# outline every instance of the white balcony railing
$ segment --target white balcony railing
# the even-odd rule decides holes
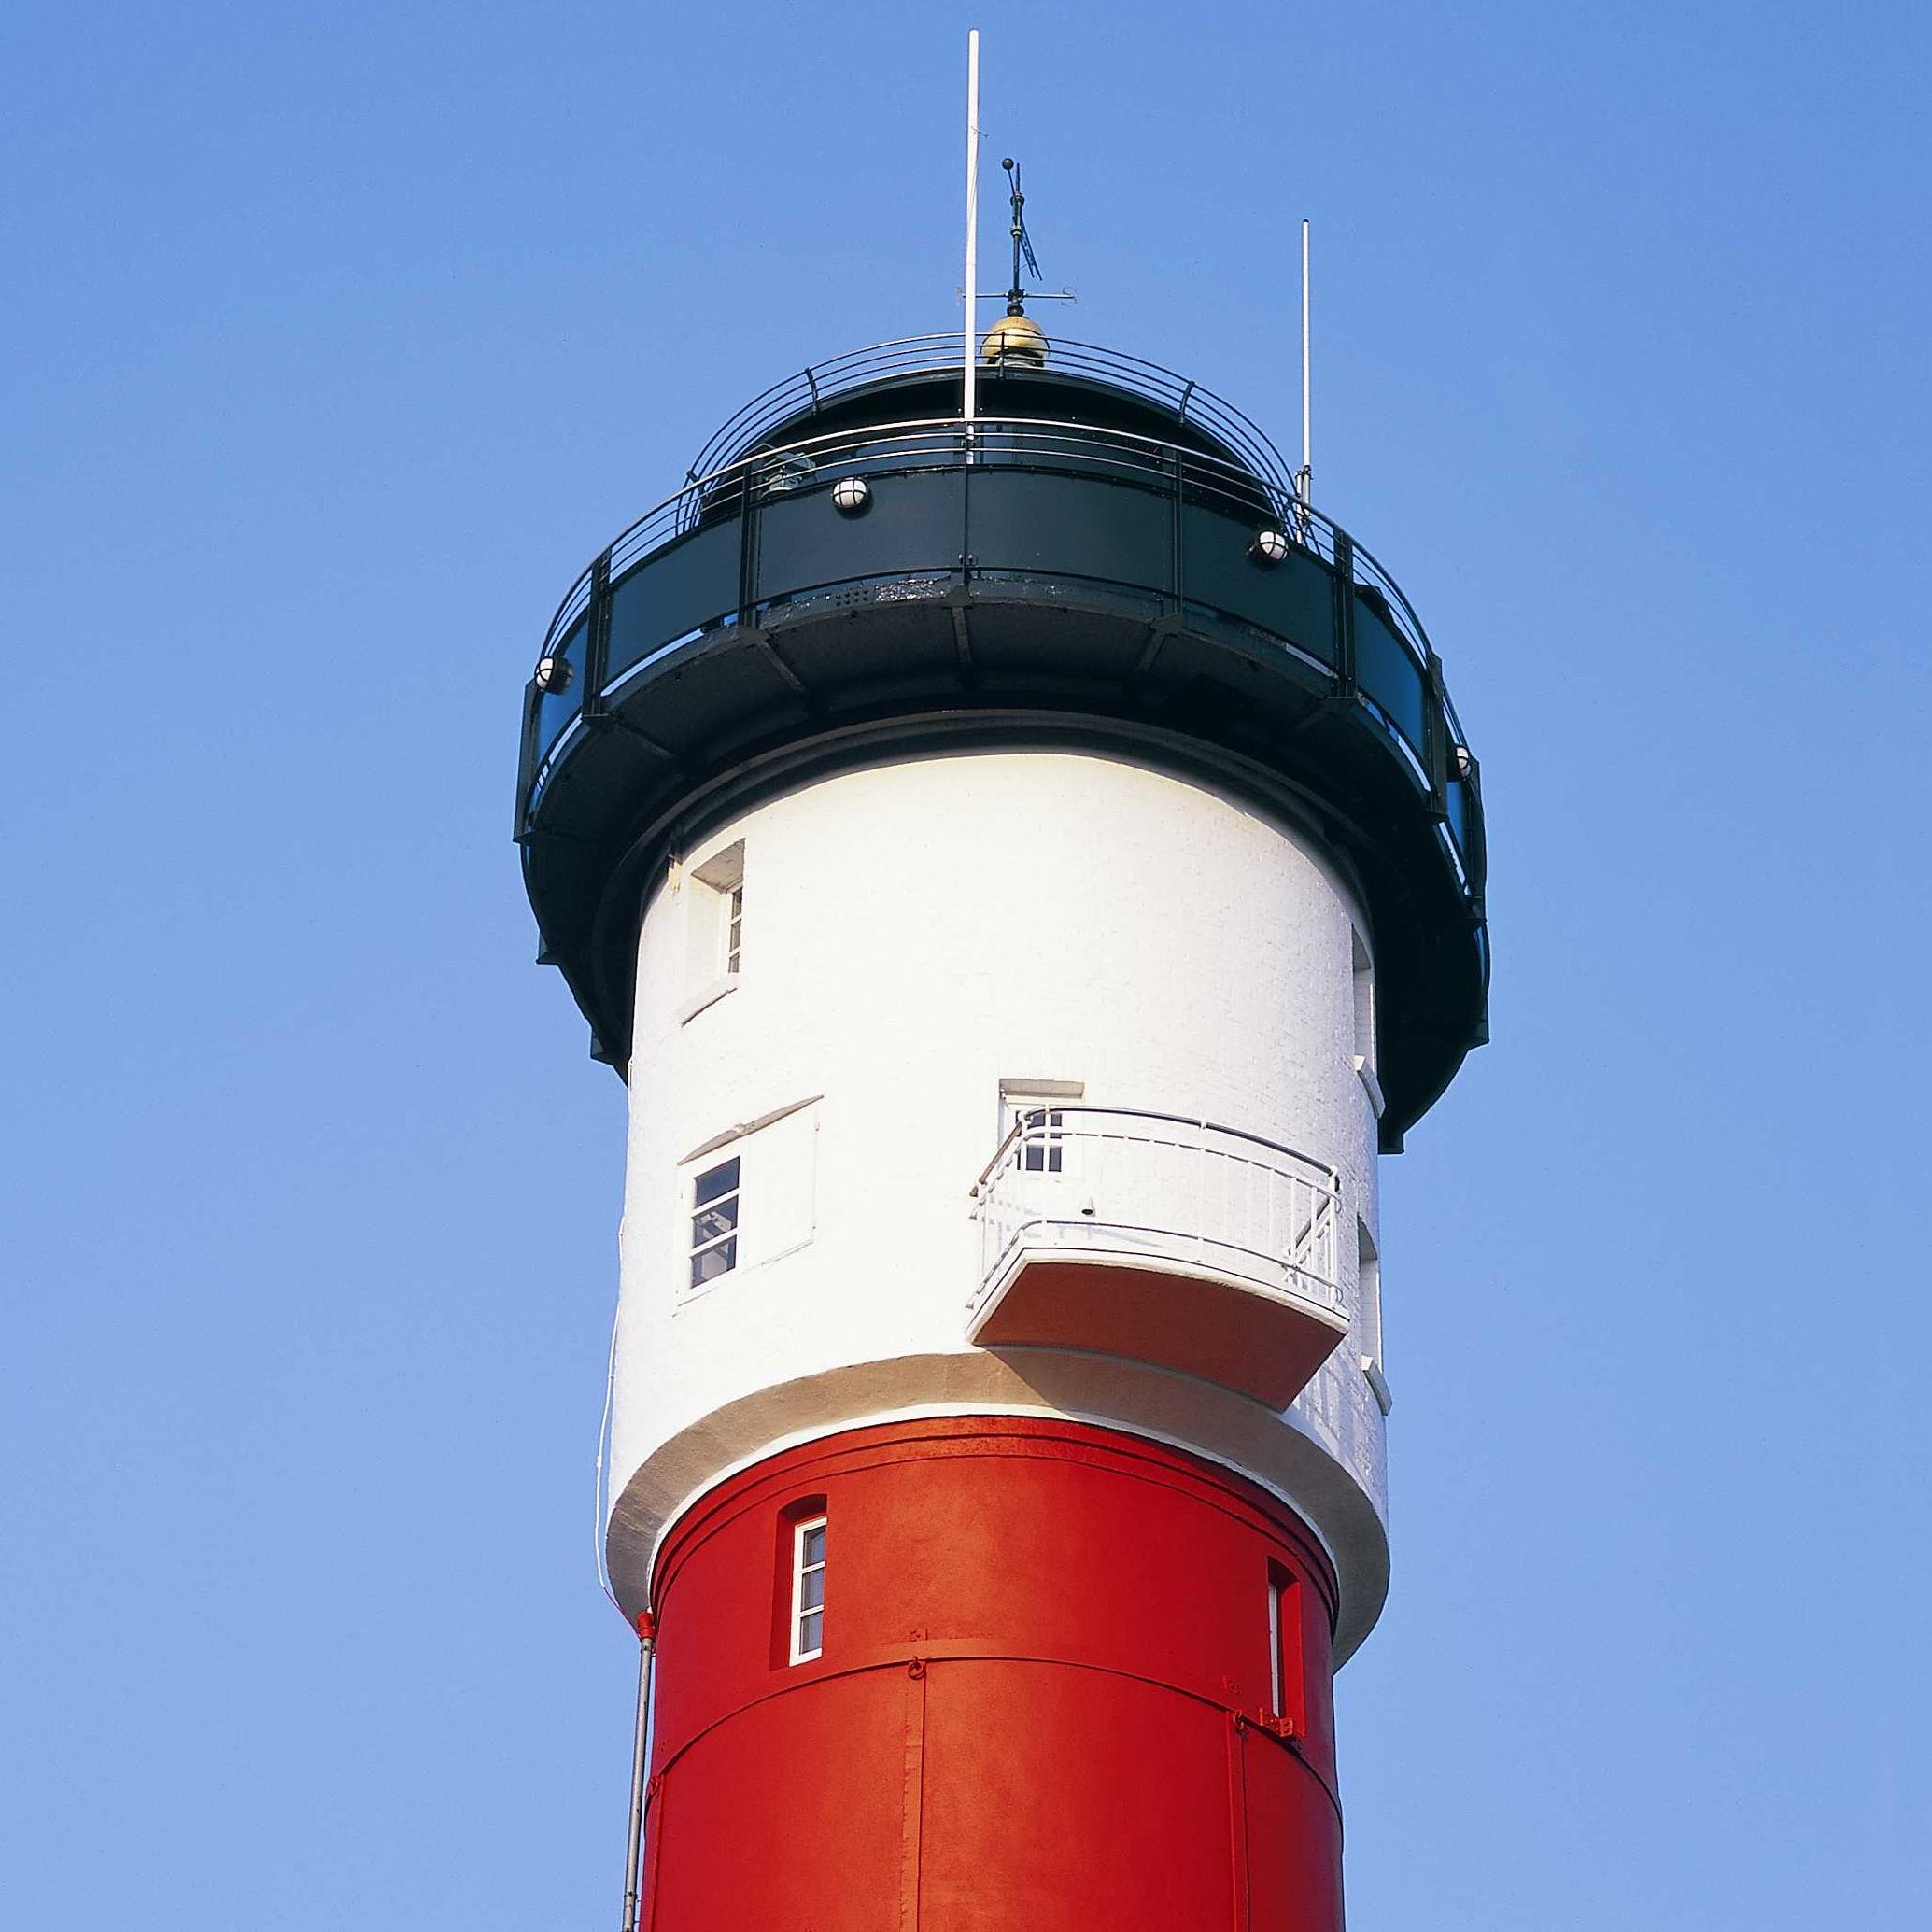
[[[1023,1111],[973,1188],[981,1236],[980,1280],[971,1304],[977,1312],[1024,1257],[1043,1251],[1096,1260],[1105,1255],[1147,1270],[1173,1265],[1232,1280],[1340,1316],[1344,1310],[1336,1259],[1340,1177],[1334,1169],[1266,1139],[1199,1120],[1117,1108],[1051,1104]]]

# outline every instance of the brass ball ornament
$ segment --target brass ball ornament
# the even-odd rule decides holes
[[[1037,322],[1027,316],[1008,314],[993,326],[983,337],[980,351],[982,361],[994,365],[1042,367],[1047,362],[1050,347],[1049,339]]]

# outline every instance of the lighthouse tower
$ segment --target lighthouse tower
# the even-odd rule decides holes
[[[757,396],[699,454],[686,484],[596,557],[556,613],[527,696],[516,827],[542,940],[630,1093],[605,1542],[613,1592],[656,1653],[637,1911],[650,1932],[1338,1928],[1343,1919],[1331,1677],[1375,1623],[1388,1578],[1377,1169],[1484,1036],[1488,970],[1478,772],[1421,624],[1386,571],[1308,502],[1261,430],[1192,380],[1008,317],[980,344],[966,421],[957,337],[893,342],[822,364]]]

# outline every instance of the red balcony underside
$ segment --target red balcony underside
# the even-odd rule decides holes
[[[981,1347],[1058,1347],[1114,1355],[1181,1372],[1230,1388],[1277,1411],[1291,1403],[1347,1333],[1347,1319],[1305,1301],[1182,1262],[1127,1262],[1110,1254],[1071,1255],[1061,1249],[1022,1250],[1007,1268],[975,1317],[969,1338]]]

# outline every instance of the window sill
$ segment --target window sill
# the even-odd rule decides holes
[[[1386,1104],[1376,1073],[1364,1055],[1352,1056],[1352,1065],[1369,1097],[1374,1116],[1379,1121],[1384,1114]]]
[[[701,1284],[681,1290],[673,1301],[670,1311],[673,1317],[685,1308],[700,1302],[728,1284],[741,1282],[811,1247],[816,1236],[814,1229],[783,1248],[740,1263]]]
[[[737,988],[740,982],[740,974],[726,974],[709,985],[684,1008],[679,1016],[679,1024],[685,1024]]]
[[[1386,1417],[1392,1408],[1392,1395],[1379,1364],[1370,1356],[1361,1356],[1360,1361],[1361,1371],[1382,1415]]]

